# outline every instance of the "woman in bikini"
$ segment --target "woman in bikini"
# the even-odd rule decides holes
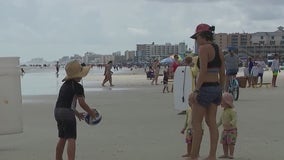
[[[199,150],[201,142],[202,136],[202,121],[205,116],[206,125],[208,125],[210,134],[210,148],[209,155],[205,160],[216,160],[216,154],[218,139],[218,129],[216,124],[216,120],[217,106],[220,105],[222,97],[222,92],[224,85],[225,79],[224,56],[217,45],[213,43],[213,36],[215,28],[214,26],[210,26],[207,24],[199,24],[196,28],[196,33],[190,37],[195,39],[198,46],[198,54],[199,58],[197,64],[199,71],[195,90],[189,96],[189,101],[192,106],[192,120],[193,136],[192,149],[191,160],[197,160],[199,155]]]

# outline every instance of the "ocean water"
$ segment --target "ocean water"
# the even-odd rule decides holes
[[[64,77],[65,76],[61,73],[59,73],[58,78],[55,72],[56,71],[53,71],[45,69],[35,69],[31,71],[26,71],[26,73],[25,74],[21,76],[21,89],[22,95],[52,95],[57,94],[60,87],[62,83],[61,81]]]
[[[66,74],[63,68],[60,70],[58,76],[56,73],[54,68],[34,68],[30,69],[25,69],[25,74],[21,76],[21,89],[22,95],[57,95],[60,88],[63,82],[62,81]],[[86,86],[91,86],[88,84],[92,83],[92,87],[85,87],[85,91],[100,91],[109,90],[109,88],[102,88],[101,86],[101,82],[99,81],[94,81],[90,82],[86,81],[85,82],[83,78],[83,85]],[[102,69],[96,68],[92,68],[89,73],[89,74],[96,75],[102,75],[104,70]],[[126,68],[113,72],[116,74],[128,74],[130,73],[130,69]],[[129,90],[129,88],[120,88],[114,87],[116,88],[112,88],[112,90]]]

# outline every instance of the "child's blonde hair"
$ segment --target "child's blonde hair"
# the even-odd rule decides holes
[[[185,63],[187,64],[191,64],[193,60],[191,56],[186,56],[184,60]]]
[[[222,96],[223,101],[227,104],[232,108],[234,108],[235,107],[233,103],[233,97],[230,93],[226,92],[224,92]]]

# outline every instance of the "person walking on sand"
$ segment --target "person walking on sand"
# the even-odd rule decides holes
[[[62,81],[64,82],[60,88],[54,111],[54,116],[57,123],[58,135],[59,139],[56,146],[56,160],[63,160],[63,154],[66,142],[67,142],[67,154],[68,160],[75,160],[76,143],[77,133],[76,120],[75,116],[81,121],[84,117],[83,113],[79,113],[76,109],[76,105],[78,101],[78,103],[82,109],[86,111],[91,117],[95,118],[96,114],[93,110],[92,111],[87,103],[86,104],[84,90],[83,86],[79,83],[83,77],[87,75],[90,69],[90,66],[82,67],[78,61],[74,60],[66,64],[65,69],[66,73],[66,77]]]
[[[221,106],[223,109],[223,113],[222,111],[221,117],[218,123],[217,122],[218,127],[222,125],[223,127],[222,135],[221,137],[221,141],[220,141],[223,146],[223,150],[224,154],[218,158],[225,158],[234,159],[234,153],[237,136],[237,115],[234,104],[233,103],[233,97],[230,93],[226,92],[224,92],[222,98]]]
[[[272,84],[271,82],[272,87],[277,87],[276,84],[277,77],[279,72],[280,72],[279,56],[280,55],[276,54],[274,56],[274,60],[272,62],[271,67],[272,75],[273,73],[272,80]]]
[[[113,72],[111,71],[112,67],[112,61],[109,61],[105,66],[104,77],[105,75],[104,81],[103,79],[102,86],[104,87],[106,82],[109,81],[110,85],[110,86],[114,86],[112,83],[112,76]]]
[[[155,81],[155,85],[158,85],[158,80],[160,69],[159,61],[157,59],[155,60],[154,61],[154,62],[152,66],[152,68],[154,72],[154,77],[151,83],[153,85]]]
[[[204,116],[207,126],[209,127],[210,141],[210,147],[209,154],[206,160],[216,160],[216,155],[218,139],[218,130],[216,121],[217,107],[221,103],[222,95],[222,91],[224,86],[225,80],[225,75],[224,56],[217,45],[213,43],[213,40],[215,27],[207,24],[199,24],[196,28],[195,33],[190,37],[195,39],[198,46],[198,58],[197,65],[199,69],[199,73],[196,84],[195,89],[189,96],[189,102],[192,107],[192,120],[193,136],[192,149],[191,160],[197,160],[202,137],[202,123]]]
[[[164,69],[163,74],[163,86],[164,84],[163,90],[163,92],[164,94],[166,89],[168,93],[169,91],[168,86],[169,72],[169,67],[168,67]]]

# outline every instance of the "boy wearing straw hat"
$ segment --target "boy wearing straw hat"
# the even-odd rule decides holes
[[[230,93],[226,92],[222,95],[221,107],[223,108],[223,111],[220,119],[218,123],[217,122],[218,127],[222,125],[223,126],[223,130],[220,143],[224,145],[223,146],[224,155],[223,155],[218,158],[225,158],[234,159],[234,150],[237,137],[237,115],[233,102],[233,97]]]
[[[57,122],[58,131],[58,135],[59,139],[56,148],[56,160],[62,160],[62,157],[64,150],[65,145],[67,141],[67,155],[69,160],[74,160],[75,156],[77,132],[76,123],[76,117],[81,121],[84,117],[83,113],[79,113],[76,109],[77,101],[83,110],[84,110],[94,118],[96,117],[96,113],[90,109],[89,105],[85,101],[85,97],[84,90],[83,86],[79,83],[83,77],[87,75],[90,69],[90,66],[83,66],[76,60],[66,63],[65,69],[66,73],[66,77],[62,81],[64,82],[61,87],[59,93],[56,103],[54,113],[55,119]]]

